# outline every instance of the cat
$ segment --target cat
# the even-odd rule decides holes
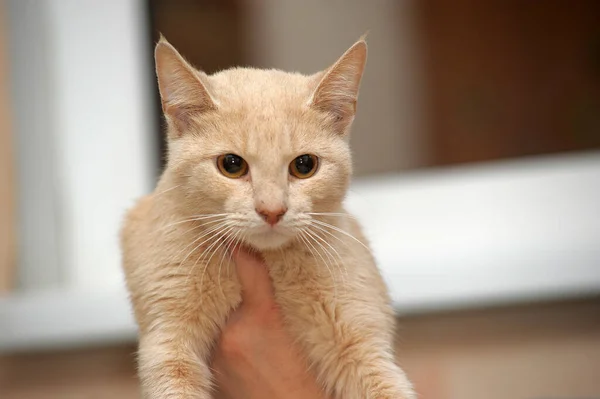
[[[209,363],[212,349],[231,311],[241,302],[240,288],[229,253],[236,246],[243,245],[259,252],[266,262],[289,333],[296,339],[328,397],[344,399],[411,399],[415,397],[407,376],[395,362],[393,344],[395,321],[387,290],[357,222],[342,207],[352,172],[349,135],[367,54],[367,43],[362,37],[330,67],[311,76],[274,70],[235,68],[208,75],[192,67],[163,36],[155,47],[156,70],[164,114],[168,125],[168,161],[154,192],[143,198],[127,213],[121,235],[125,276],[139,330],[139,374],[144,398],[211,398],[213,388]]]

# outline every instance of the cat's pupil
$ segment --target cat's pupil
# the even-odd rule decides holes
[[[234,174],[239,173],[243,166],[243,159],[240,157],[236,155],[232,154],[227,154],[223,159],[223,168],[229,173]]]
[[[296,170],[301,174],[307,174],[311,172],[313,170],[314,166],[314,162],[313,157],[307,154],[300,156],[296,158],[295,163]]]

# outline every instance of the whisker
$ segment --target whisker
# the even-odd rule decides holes
[[[223,227],[229,226],[232,222],[228,221],[221,221],[218,225],[214,226],[212,226],[206,231],[193,240],[192,242],[188,244],[177,253],[174,257],[175,258],[182,253],[185,249],[194,244],[203,238],[217,230]],[[182,264],[186,261],[190,254],[189,254],[179,263]],[[206,241],[202,241],[196,248],[199,246],[203,245]]]
[[[204,249],[200,255],[196,260],[188,272],[186,278],[186,284],[189,279],[192,275],[198,263],[205,255],[211,251],[211,250],[219,241],[218,239],[220,234],[225,230],[231,229],[233,227],[229,227],[225,226],[219,231],[214,232],[209,239],[205,240],[205,242],[216,239],[211,243]],[[208,264],[205,264],[202,274],[202,278],[208,266]],[[200,286],[200,291],[202,291],[202,282]]]
[[[181,184],[174,186],[164,190],[162,192],[155,194],[155,197],[157,197],[165,193],[175,189],[181,186]]]
[[[361,245],[370,252],[371,251],[369,247],[365,244],[352,235],[345,231],[337,227],[327,223],[321,221],[313,218],[313,222],[318,224],[324,227],[332,229],[342,234],[343,234],[352,239]]]
[[[210,265],[211,260],[214,255],[223,244],[226,240],[218,240],[218,239],[208,247],[195,262],[190,273],[188,275],[188,279],[191,275],[199,260],[203,258],[206,254],[210,254],[210,256],[206,262],[203,271],[201,275],[200,284],[200,293],[202,293],[203,287],[203,282],[205,274],[207,270]],[[228,227],[225,231],[218,233],[223,236],[227,237],[230,232],[236,228],[236,225]],[[218,242],[218,244],[215,248],[215,246]]]
[[[229,253],[229,258],[228,262],[227,275],[229,279],[230,277],[230,269],[232,268],[228,267],[233,263],[233,253],[236,249],[236,248],[240,247],[245,236],[245,234],[241,229],[239,237],[236,237],[236,242],[233,247]]]
[[[326,252],[322,244],[316,240],[315,241],[315,237],[318,237],[309,229],[305,229],[305,233],[312,239],[314,243],[320,246],[320,247],[325,253],[329,260],[335,262],[335,260],[327,250]]]
[[[197,224],[189,229],[182,233],[177,231],[171,231],[171,232],[172,233],[176,232],[178,236],[178,237],[182,237],[189,233],[190,232],[197,229],[201,227],[205,227],[205,228],[209,226],[217,223],[221,223],[227,219],[228,218],[224,217],[216,220],[211,220],[201,223]],[[169,234],[170,232],[166,232]]]
[[[351,218],[357,220],[357,219],[355,216],[348,213],[328,213],[326,212],[322,213],[318,213],[310,212],[305,214],[315,216],[333,216],[346,217]]]
[[[308,231],[312,234],[323,243],[329,247],[336,255],[338,259],[337,263],[331,254],[332,261],[338,267],[344,288],[347,284],[345,279],[347,276],[347,271],[343,259],[337,250],[324,238],[320,236],[318,232],[314,231],[309,228]],[[331,253],[325,248],[323,249],[328,253]],[[346,273],[346,275],[343,274]]]
[[[313,251],[309,246],[303,234],[303,230],[301,229],[298,230],[300,234],[297,237],[302,241],[305,246],[309,251],[310,252],[312,257],[316,260],[316,255]]]
[[[218,277],[217,275],[219,289],[224,299],[225,295],[222,289],[221,281],[221,277],[222,265],[224,260],[227,256],[229,252],[231,246],[236,238],[240,233],[241,231],[239,230],[233,234],[233,237],[229,238],[229,240],[225,248],[224,247],[224,252],[221,257],[221,261],[219,262],[218,273]]]
[[[315,224],[311,224],[310,227],[315,228],[327,234],[333,238],[334,238],[341,242],[340,243],[344,244],[347,248],[351,249],[352,248],[349,243],[345,241],[336,235],[332,233],[324,228],[320,226]]]
[[[349,249],[352,251],[352,248],[349,243],[337,236],[337,235],[333,234],[327,230],[320,226],[311,223],[310,228],[315,228],[333,238],[334,238],[344,245]],[[346,275],[346,277],[349,277],[348,274],[346,265],[342,261],[342,267],[344,268]]]
[[[211,260],[218,250],[226,243],[228,238],[230,237],[231,231],[232,231],[238,226],[232,226],[232,227],[227,230],[228,231],[223,232],[223,235],[224,237],[216,248],[212,253],[210,257],[208,258],[207,263],[210,263]]]
[[[307,238],[311,238],[314,242],[316,242],[312,236],[308,235],[306,236],[307,240],[306,240],[309,245],[315,249],[315,251],[319,256],[323,262],[323,263],[327,269],[332,279],[332,283],[334,290],[334,298],[337,298],[337,286],[335,282],[335,278],[334,274],[329,266],[329,265],[325,259],[317,249],[311,244],[309,239]],[[309,234],[305,231],[307,230],[302,230],[300,234]]]
[[[226,213],[223,213],[221,214],[217,214],[197,215],[186,219],[171,223],[162,227],[162,229],[166,229],[166,228],[185,223],[194,221],[198,221],[208,219],[219,217],[222,217],[219,219],[223,219],[230,214]]]
[[[306,231],[312,236],[316,244],[318,244],[327,255],[330,258],[332,267],[336,267],[336,268],[339,273],[339,277],[342,283],[342,287],[343,286],[345,290],[347,285],[346,276],[344,273],[347,270],[343,264],[343,260],[337,251],[324,239],[317,234],[318,233],[309,229]],[[338,257],[338,262],[331,253],[331,251],[322,244],[325,243],[335,252]],[[324,243],[322,243],[316,240],[317,239],[321,240]]]
[[[194,247],[185,257],[180,263],[179,261],[178,267],[175,273],[177,276],[181,267],[189,257],[193,253],[199,248],[206,243],[212,239],[217,234],[219,229],[223,229],[231,225],[232,221],[225,221],[218,225],[212,227],[205,232],[183,248],[173,257],[174,260],[186,249],[208,235],[209,237],[204,240]]]

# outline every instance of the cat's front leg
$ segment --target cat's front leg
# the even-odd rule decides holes
[[[412,386],[403,370],[395,362],[392,345],[391,330],[389,316],[375,307],[365,306],[362,310],[360,303],[355,302],[344,304],[326,303],[324,302],[314,308],[314,320],[310,327],[306,326],[303,334],[310,360],[316,367],[320,379],[324,384],[327,393],[338,399],[415,399],[415,395]]]
[[[214,345],[226,321],[228,313],[240,303],[239,287],[229,282],[224,282],[224,291],[217,293],[211,289],[202,289],[202,297],[195,295],[193,290],[183,292],[182,296],[171,297],[164,295],[154,302],[155,307],[153,313],[157,317],[150,323],[144,323],[141,328],[138,359],[143,398],[148,399],[212,399],[212,376],[209,366],[210,359]],[[213,286],[207,284],[204,288]]]
[[[211,344],[206,336],[199,334],[193,334],[192,331],[181,328],[176,330],[166,331],[157,330],[144,335],[140,339],[138,355],[139,375],[141,382],[143,399],[211,399],[212,376],[207,362]],[[214,336],[214,333],[207,335]]]
[[[416,398],[411,384],[402,370],[395,363],[392,356],[386,351],[379,349],[374,350],[369,340],[357,341],[351,339],[347,341],[341,340],[336,344],[340,347],[332,349],[333,354],[338,357],[338,361],[327,364],[322,364],[323,375],[330,392],[334,393],[336,399],[412,399]],[[355,348],[349,349],[354,344]]]

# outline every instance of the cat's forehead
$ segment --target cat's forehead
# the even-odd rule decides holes
[[[306,105],[316,85],[315,76],[307,76],[297,73],[290,73],[278,70],[267,70],[251,68],[234,68],[217,73],[210,77],[211,89],[212,94],[221,106],[229,108],[249,108],[257,112],[278,111],[276,109],[301,107]]]
[[[275,70],[265,70],[246,68],[238,68],[224,71],[210,77],[210,89],[222,117],[219,124],[221,128],[215,137],[218,141],[222,140],[245,156],[275,160],[303,150],[310,143],[325,146],[327,142],[327,135],[318,134],[321,119],[309,110],[309,101],[318,83],[319,75],[307,76]]]

